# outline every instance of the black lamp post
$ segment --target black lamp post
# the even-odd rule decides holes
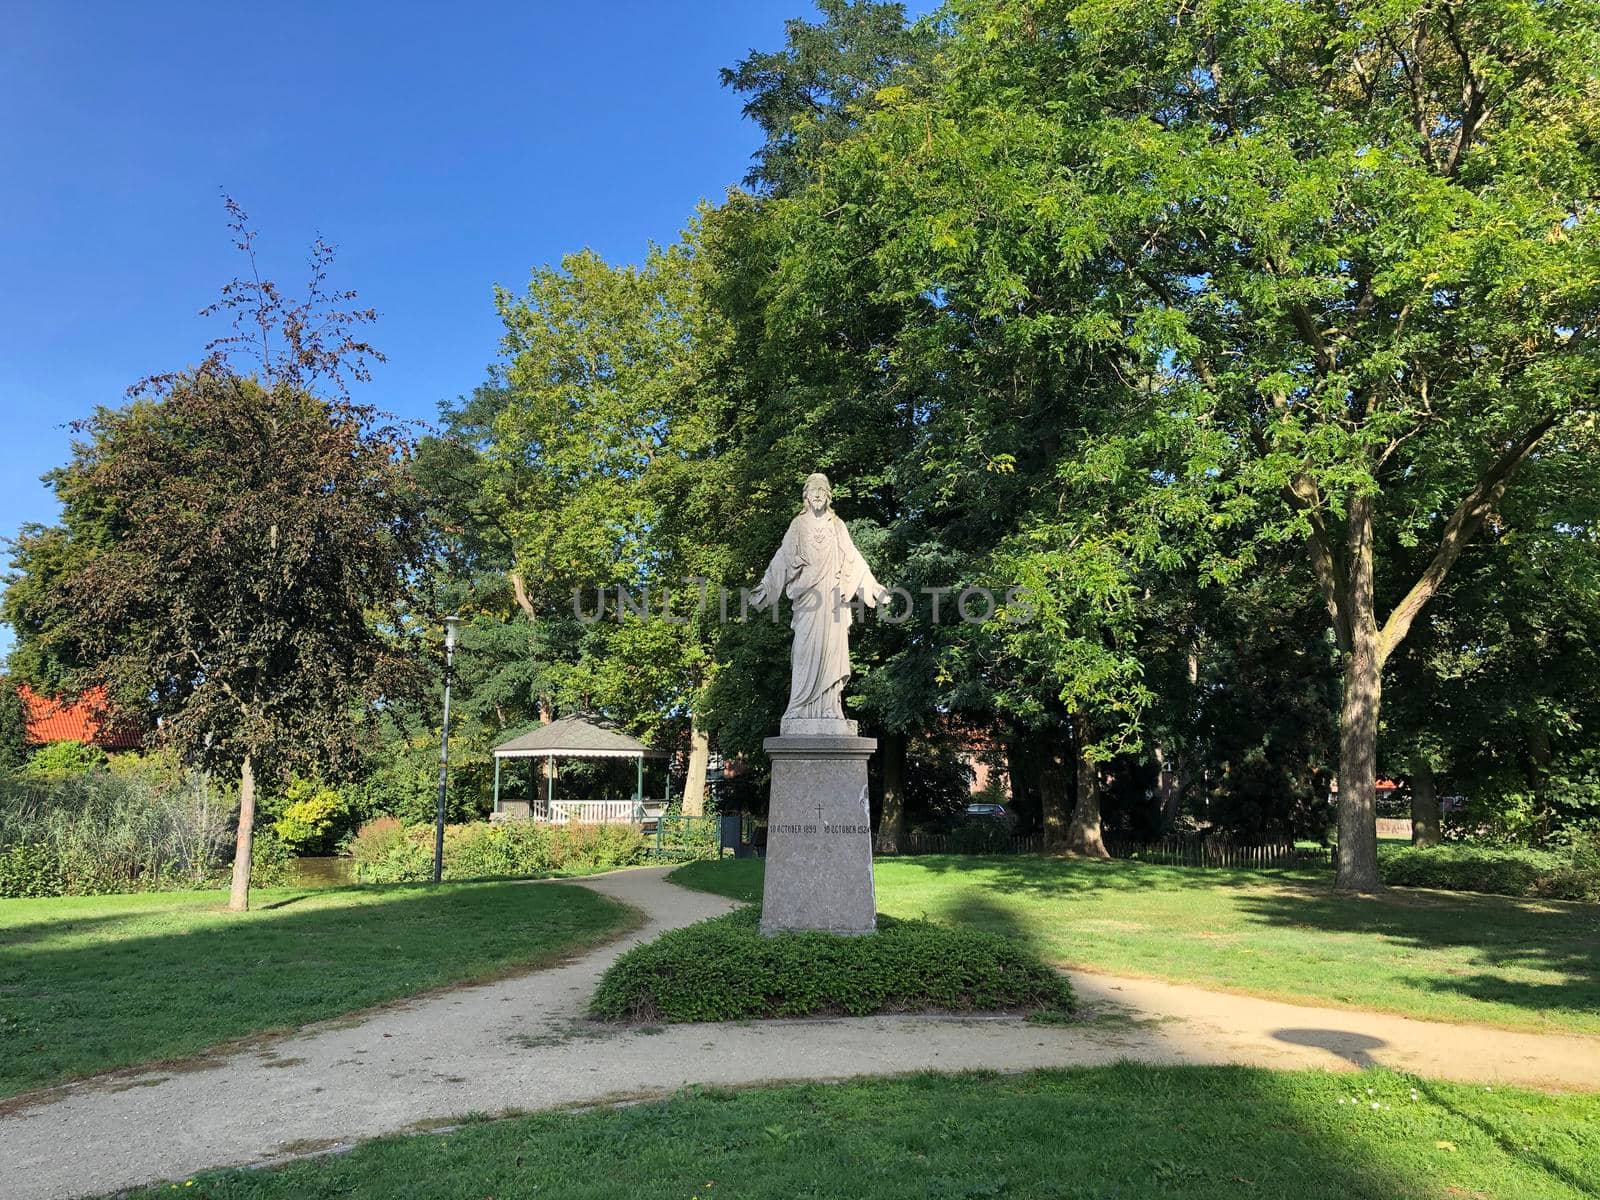
[[[442,875],[443,847],[446,810],[449,723],[450,719],[450,693],[452,678],[453,658],[460,618],[453,615],[445,618],[445,642],[446,658],[444,680],[444,703],[437,799],[433,875],[434,883],[440,882]]]

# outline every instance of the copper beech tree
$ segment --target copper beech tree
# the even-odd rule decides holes
[[[247,909],[256,790],[262,782],[294,767],[334,772],[351,760],[377,705],[416,683],[400,617],[409,579],[428,548],[423,505],[406,468],[410,447],[404,431],[348,397],[347,380],[366,380],[375,351],[354,333],[373,313],[339,308],[354,296],[325,290],[331,247],[317,242],[308,298],[293,302],[255,274],[252,235],[230,200],[239,247],[251,258],[252,274],[229,285],[215,309],[233,313],[235,333],[212,344],[199,367],[145,381],[124,408],[102,408],[80,425],[71,460],[48,478],[64,508],[58,535],[86,543],[41,590],[36,628],[76,663],[79,684],[100,683],[158,720],[158,736],[192,766],[239,779],[240,803],[230,909]]]

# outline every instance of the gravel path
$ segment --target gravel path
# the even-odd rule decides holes
[[[1140,1061],[1353,1069],[1376,1064],[1433,1077],[1573,1090],[1600,1090],[1600,1039],[1504,1032],[1346,1010],[1305,1007],[1145,980],[1075,973],[1073,983],[1095,1014],[1085,1024],[1038,1027],[1013,1018],[882,1017],[613,1030],[591,1026],[579,1017],[600,973],[629,945],[732,907],[730,901],[666,884],[663,869],[641,869],[579,881],[643,910],[650,919],[638,933],[561,966],[486,985],[462,988],[308,1029],[261,1046],[187,1066],[104,1077],[9,1102],[0,1115],[0,1155],[6,1200],[71,1197],[184,1176],[207,1167],[265,1162],[328,1149],[384,1133],[431,1128],[469,1113],[538,1109],[664,1094],[690,1083],[720,1085],[981,1067],[1002,1070]]]

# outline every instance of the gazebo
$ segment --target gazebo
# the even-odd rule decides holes
[[[632,736],[604,724],[569,715],[494,746],[494,816],[497,820],[513,814],[503,811],[500,793],[503,762],[518,759],[527,759],[529,818],[550,823],[640,823],[646,818],[646,801],[643,790],[643,770],[645,758],[666,759],[669,752],[650,748]],[[557,758],[632,758],[637,763],[635,793],[631,800],[562,801],[554,798]],[[541,758],[545,763],[545,795],[539,799],[534,782],[534,763]],[[660,805],[664,809],[670,797],[670,772],[666,786],[667,795]]]

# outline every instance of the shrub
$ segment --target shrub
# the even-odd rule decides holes
[[[232,858],[235,802],[231,792],[214,787],[198,776],[181,775],[175,786],[156,786],[152,781],[167,778],[159,764],[144,770],[100,770],[47,783],[37,779],[14,782],[0,790],[0,896],[90,894],[202,887],[216,881]],[[259,835],[253,880],[264,883],[288,879],[287,855],[270,836]]]
[[[66,893],[68,884],[58,857],[47,843],[16,843],[0,849],[0,898],[26,898],[60,896]]]
[[[1563,851],[1447,844],[1429,848],[1380,846],[1380,864],[1386,884],[1480,892],[1518,897],[1600,901],[1600,853],[1592,853],[1581,841]]]
[[[551,827],[554,832],[549,844],[550,868],[556,870],[584,871],[613,869],[636,864],[644,859],[645,845],[642,834],[636,826],[621,824],[586,825],[570,824]]]
[[[720,852],[720,822],[718,816],[684,817],[676,805],[661,818],[655,842],[663,857],[678,861],[689,861],[717,858]]]
[[[814,1015],[862,1015],[891,1012],[1009,1010],[1069,1010],[1074,1002],[1068,981],[1013,941],[995,934],[879,915],[877,933],[852,937],[813,932],[760,935],[758,909],[748,906],[727,915],[674,930],[621,956],[606,972],[590,1004],[591,1015],[604,1020],[683,1022]]]
[[[62,740],[43,745],[30,754],[20,773],[25,779],[47,783],[54,783],[85,774],[105,766],[108,760],[105,752],[97,747],[73,740]]]
[[[175,753],[168,749],[154,749],[142,752],[134,751],[123,752],[109,758],[106,764],[107,769],[112,775],[142,786],[157,794],[171,795],[179,793],[192,782],[189,771],[182,766]],[[237,800],[232,795],[230,789],[230,800]]]
[[[520,821],[498,825],[482,822],[446,827],[445,862],[446,872],[453,878],[482,878],[537,874],[549,871],[552,858],[552,827],[529,821]]]
[[[381,816],[368,821],[361,825],[350,842],[350,853],[357,863],[378,861],[386,854],[394,842],[403,836],[404,826],[397,818],[390,816]]]
[[[1445,835],[1482,842],[1515,845],[1558,843],[1600,821],[1600,748],[1582,752],[1554,761],[1536,789],[1531,788],[1520,767],[1507,764],[1497,772],[1480,777],[1470,792],[1444,811]]]
[[[644,839],[632,825],[548,825],[524,820],[497,824],[479,822],[445,827],[444,878],[453,879],[537,876],[563,871],[582,872],[604,870],[638,863],[644,856]],[[402,826],[395,818],[381,818],[364,825],[351,844],[358,882],[389,883],[431,880],[434,827],[427,825]]]
[[[396,883],[420,881],[431,878],[431,855],[398,819],[385,816],[368,822],[360,828],[351,843],[351,851],[354,861],[353,876],[359,882]],[[414,826],[414,830],[421,831],[426,827]]]
[[[280,839],[271,828],[255,830],[252,842],[251,867],[251,887],[274,887],[287,886],[294,881],[296,856],[290,846]],[[219,886],[227,886],[231,881],[231,866],[232,848],[230,845],[226,857],[227,867],[222,871]]]
[[[296,854],[320,853],[327,850],[340,820],[348,810],[348,798],[334,787],[296,776],[290,783],[284,795],[281,809],[272,827],[277,836]]]

